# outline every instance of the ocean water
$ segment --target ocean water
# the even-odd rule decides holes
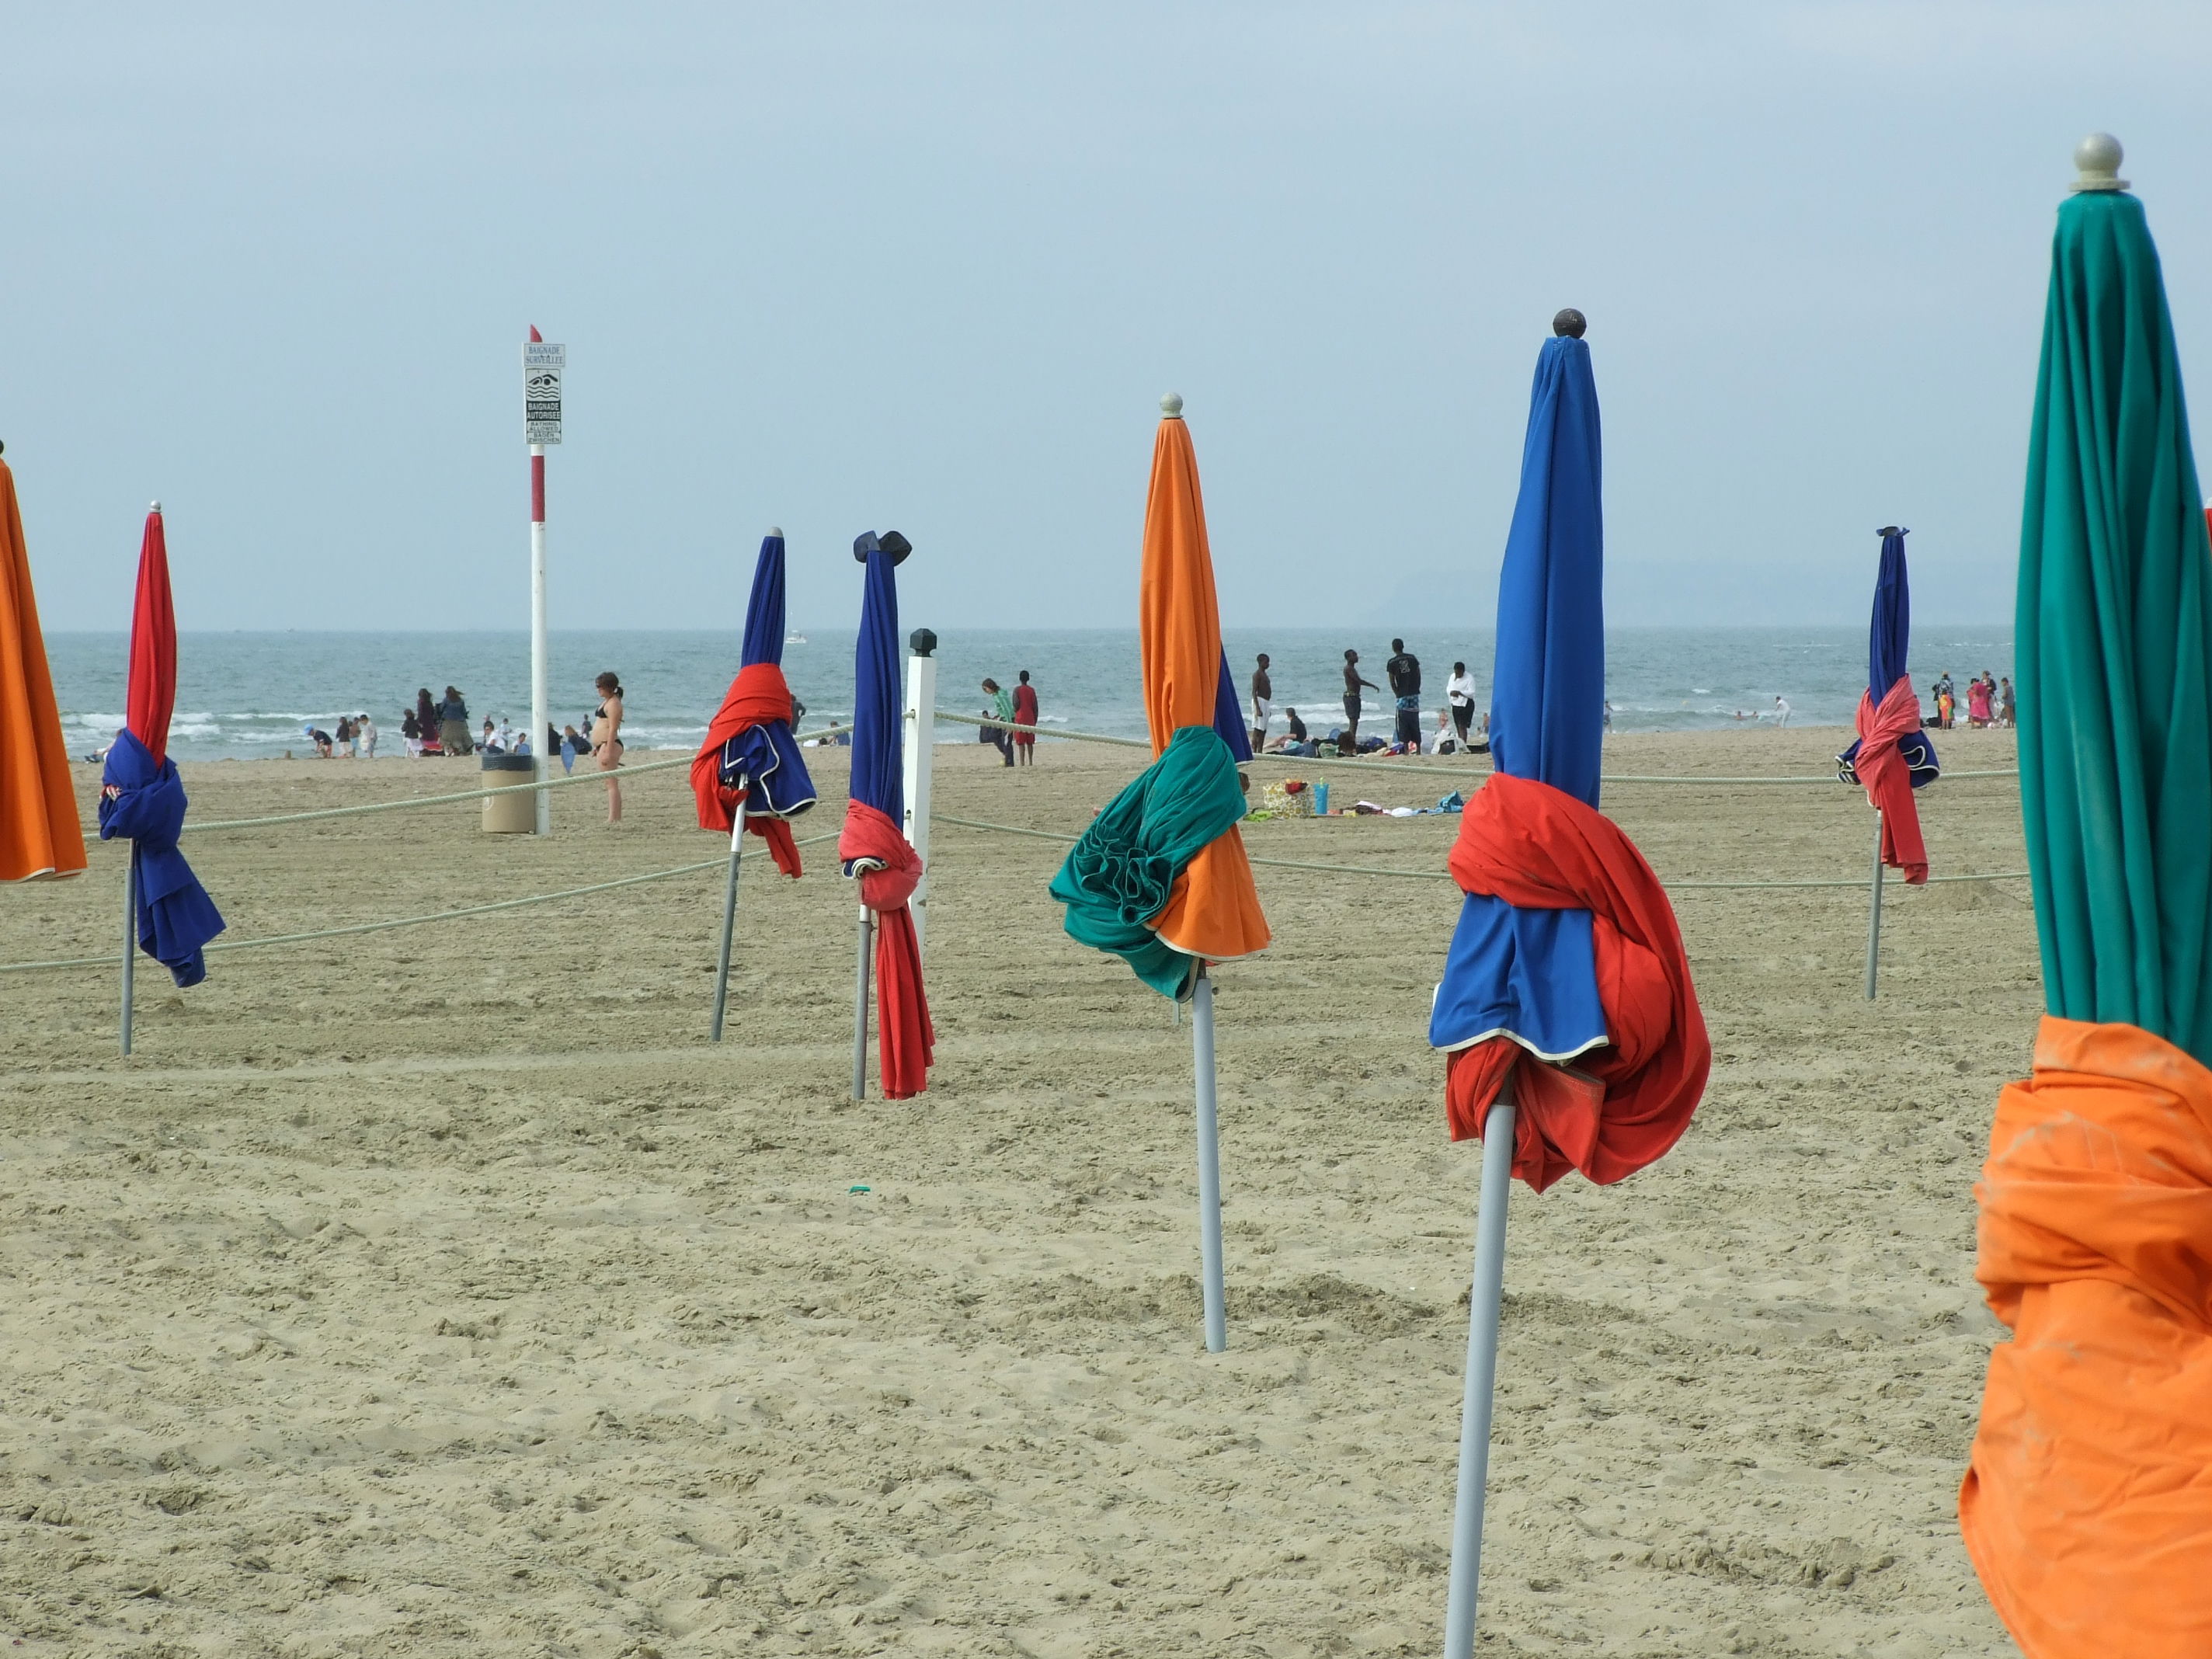
[[[295,632],[184,634],[171,750],[179,760],[270,757],[312,752],[303,726],[333,730],[340,714],[369,713],[377,720],[382,753],[404,756],[398,726],[418,687],[462,689],[476,726],[485,715],[528,724],[529,640],[524,632]],[[1865,682],[1867,633],[1863,624],[1830,629],[1613,629],[1607,636],[1607,681],[1616,729],[1634,732],[1726,728],[1770,713],[1778,693],[1792,703],[1791,724],[1848,726]],[[988,630],[939,629],[939,707],[980,713],[986,674],[1009,686],[1025,667],[1040,691],[1041,724],[1139,738],[1145,731],[1134,629]],[[552,720],[580,725],[598,700],[592,682],[602,669],[617,672],[628,692],[626,730],[636,747],[689,747],[699,741],[737,666],[737,632],[716,631],[554,632],[550,642]],[[1271,653],[1277,710],[1293,706],[1320,730],[1340,720],[1342,651],[1358,648],[1365,677],[1382,684],[1390,641],[1346,629],[1229,629],[1224,643],[1242,689],[1260,650]],[[128,637],[117,634],[55,633],[46,640],[70,749],[80,756],[106,744],[122,721]],[[854,633],[817,630],[785,649],[785,670],[811,721],[852,719]],[[1913,678],[1922,689],[1947,669],[1961,687],[1977,672],[2013,672],[2009,624],[1920,630],[1911,653]],[[1467,662],[1487,702],[1492,650],[1488,630],[1421,631],[1404,635],[1424,665],[1424,703],[1433,711],[1455,659]],[[1388,694],[1366,692],[1363,730],[1388,730]],[[939,741],[974,741],[968,729],[944,726]]]

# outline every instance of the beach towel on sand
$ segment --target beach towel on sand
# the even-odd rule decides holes
[[[1982,1183],[1977,1274],[1993,1312],[2014,1334],[1991,1352],[1979,1427],[1960,1498],[1960,1529],[1985,1591],[2028,1659],[2193,1659],[2212,1651],[2212,1072],[2179,1048],[2135,1026],[2048,1018],[2039,1026],[2031,1078],[2002,1091]]]
[[[188,803],[174,763],[165,757],[159,762],[128,729],[118,732],[103,767],[103,790],[98,809],[101,839],[130,837],[135,878],[139,947],[169,969],[178,987],[191,986],[205,979],[204,946],[227,926],[177,846]]]
[[[1100,811],[1050,884],[1051,896],[1066,907],[1064,925],[1068,934],[1079,942],[1122,957],[1142,981],[1166,996],[1183,996],[1200,958],[1162,939],[1156,925],[1195,857],[1231,832],[1244,813],[1244,799],[1231,751],[1212,727],[1194,726],[1177,730],[1162,757]]]
[[[738,801],[746,802],[748,832],[764,839],[780,870],[795,878],[801,874],[800,859],[787,818],[813,807],[817,796],[790,731],[793,702],[780,665],[761,661],[740,668],[691,765],[690,778],[702,829],[729,832]]]
[[[1577,1056],[1573,1070],[1528,1060],[1528,1049],[1508,1036],[1491,1036],[1451,1053],[1447,1076],[1447,1110],[1453,1139],[1479,1138],[1484,1119],[1509,1072],[1514,1075],[1518,1105],[1513,1173],[1540,1192],[1573,1168],[1596,1183],[1618,1182],[1665,1154],[1686,1130],[1711,1068],[1711,1050],[1675,918],[1657,878],[1626,835],[1607,817],[1570,794],[1536,781],[1499,772],[1489,779],[1466,807],[1449,866],[1463,891],[1524,909],[1586,914],[1606,1042]],[[1435,1022],[1448,1022],[1453,1013],[1440,999]]]
[[[889,816],[860,800],[851,800],[837,848],[847,874],[859,881],[862,902],[876,915],[875,979],[877,983],[881,1083],[887,1099],[905,1099],[923,1091],[933,1055],[933,1030],[923,985],[921,951],[908,902],[921,878],[924,864]]]

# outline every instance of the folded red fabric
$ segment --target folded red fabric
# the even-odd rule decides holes
[[[1618,1182],[1665,1154],[1686,1130],[1711,1070],[1711,1048],[1674,913],[1658,878],[1626,836],[1607,818],[1564,791],[1501,772],[1492,775],[1465,808],[1449,866],[1462,890],[1527,908],[1586,909],[1591,912],[1599,994],[1606,1014],[1608,1044],[1579,1056],[1573,1069],[1537,1062],[1509,1037],[1493,1037],[1451,1054],[1447,1079],[1448,1115],[1453,1139],[1480,1138],[1484,1118],[1509,1073],[1515,1074],[1517,1115],[1513,1173],[1540,1192],[1573,1168],[1599,1184]]]
[[[702,829],[729,832],[738,804],[745,799],[745,791],[725,788],[720,778],[720,758],[726,743],[752,726],[773,720],[791,721],[793,703],[780,665],[763,662],[741,667],[692,764],[690,774]],[[778,868],[795,878],[801,874],[800,859],[789,823],[779,818],[748,817],[747,830],[766,842]]]
[[[933,1055],[933,1031],[922,979],[921,953],[908,902],[923,872],[922,861],[889,816],[860,800],[850,801],[837,849],[842,861],[867,860],[881,867],[862,872],[858,878],[862,902],[876,915],[876,971],[881,1082],[886,1098],[903,1099],[923,1091]]]
[[[1923,884],[1929,878],[1929,865],[1907,764],[1897,747],[1899,739],[1919,730],[1920,708],[1908,677],[1899,677],[1876,705],[1869,691],[1863,694],[1855,720],[1860,742],[1851,766],[1873,805],[1881,813],[1883,864],[1903,870],[1908,884]]]

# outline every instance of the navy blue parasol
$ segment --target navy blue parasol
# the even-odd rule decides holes
[[[1885,527],[1870,620],[1869,694],[1877,704],[1909,671],[1910,592],[1903,529]],[[1921,788],[1940,775],[1935,748],[1923,730],[1917,728],[1897,741],[1897,748],[1906,764],[1912,788]],[[1855,767],[1861,744],[1856,738],[1838,757],[1839,779],[1847,783],[1860,783]]]
[[[856,540],[855,555],[866,567],[855,662],[855,702],[849,791],[852,799],[867,804],[897,824],[903,817],[902,738],[900,701],[902,659],[895,568],[911,550],[904,538],[893,532],[883,538],[869,533]]]
[[[1556,335],[1543,344],[1534,377],[1520,489],[1501,572],[1491,734],[1497,770],[1551,785],[1595,809],[1599,797],[1604,690],[1600,417],[1589,349],[1577,333]],[[1607,1042],[1607,1025],[1597,988],[1591,913],[1586,909],[1523,909],[1486,893],[1466,897],[1431,1017],[1431,1045],[1456,1050],[1494,1036],[1507,1036],[1543,1060],[1561,1061]]]
[[[787,719],[768,718],[751,720],[722,742],[719,780],[726,789],[750,787],[746,805],[748,817],[791,818],[815,805],[817,798]],[[785,575],[786,551],[784,537],[773,532],[763,538],[750,591],[742,645],[740,673],[731,698],[735,702],[741,686],[750,690],[744,670],[765,665],[780,670],[786,631]],[[784,691],[779,672],[773,689]]]

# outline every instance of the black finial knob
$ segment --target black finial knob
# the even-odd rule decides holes
[[[864,532],[855,538],[853,545],[854,556],[857,562],[865,563],[869,553],[876,550],[879,544],[875,532]]]
[[[1888,526],[1883,527],[1875,533],[1885,538],[1906,533],[1898,526]]]
[[[880,548],[890,556],[895,566],[902,562],[913,550],[910,542],[900,532],[892,531],[882,533],[879,542]]]
[[[933,655],[939,642],[937,635],[930,629],[923,628],[912,631],[909,642],[913,653],[917,656],[927,657]]]
[[[1587,319],[1579,310],[1569,307],[1557,313],[1553,321],[1554,335],[1578,339],[1583,337],[1587,326]]]

